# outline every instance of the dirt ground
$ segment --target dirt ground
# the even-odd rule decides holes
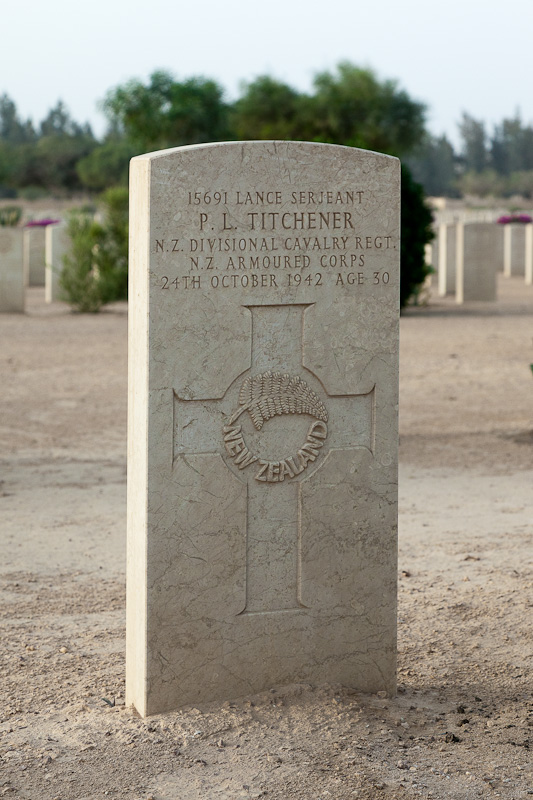
[[[500,279],[498,303],[456,307],[451,300],[433,299],[428,307],[409,310],[401,320],[401,432],[399,598],[399,692],[395,698],[361,694],[341,685],[281,685],[266,693],[143,719],[124,706],[126,415],[126,305],[117,305],[96,316],[76,316],[59,304],[46,308],[42,289],[30,290],[27,315],[0,315],[0,526],[0,797],[76,800],[107,797],[140,800],[229,800],[264,797],[268,800],[374,800],[502,798],[517,800],[533,794],[532,587],[533,374],[533,290],[518,279]]]

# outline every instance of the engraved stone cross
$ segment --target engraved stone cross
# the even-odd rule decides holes
[[[242,614],[294,611],[305,608],[301,598],[302,540],[301,483],[311,477],[335,451],[363,447],[374,452],[374,388],[366,394],[329,395],[318,379],[303,364],[303,343],[305,311],[309,304],[288,305],[247,306],[252,316],[251,361],[249,367],[220,398],[186,398],[174,392],[174,459],[194,454],[220,454],[229,469],[247,484],[246,565],[246,604]],[[262,414],[253,405],[249,415],[244,413],[250,404],[242,406],[243,383],[248,387],[259,384],[263,377],[268,386],[276,385],[283,399],[268,397],[261,401]],[[296,428],[300,432],[296,434],[294,453],[286,451]]]

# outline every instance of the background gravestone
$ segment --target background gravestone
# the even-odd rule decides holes
[[[522,223],[513,224],[509,223],[504,226],[504,275],[508,277],[525,275],[525,240],[526,226]]]
[[[59,281],[63,266],[63,256],[70,251],[71,241],[67,231],[69,227],[64,223],[58,224],[51,224],[46,227],[45,240],[45,301],[48,303],[54,302],[60,299],[60,288]]]
[[[527,223],[525,226],[525,232],[524,236],[525,240],[525,282],[528,286],[533,284],[533,223]]]
[[[439,254],[438,265],[438,295],[443,296],[456,291],[456,238],[457,226],[455,223],[449,224],[439,224],[438,235],[438,248]]]
[[[286,142],[238,142],[185,147],[136,157],[131,163],[129,348],[127,699],[143,716],[190,703],[232,697],[293,681],[340,682],[368,691],[395,691],[396,626],[397,398],[399,290],[399,161],[388,156],[332,145]]]
[[[23,312],[25,307],[25,277],[23,265],[23,232],[21,228],[0,227],[0,312]]]
[[[28,286],[45,286],[45,226],[25,227],[23,238],[23,256],[25,273]]]
[[[495,301],[497,284],[496,275],[499,264],[497,256],[499,232],[498,226],[493,223],[475,222],[477,223],[457,223],[456,295],[456,300],[460,305],[466,301]]]

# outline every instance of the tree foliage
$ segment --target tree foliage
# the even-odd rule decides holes
[[[430,238],[430,214],[423,200],[422,188],[432,195],[489,194],[507,195],[517,192],[533,199],[533,127],[523,123],[518,112],[488,131],[485,123],[464,112],[459,126],[460,146],[457,152],[447,138],[430,136],[425,129],[425,105],[411,98],[394,80],[382,80],[372,71],[343,61],[333,70],[316,75],[311,92],[303,93],[283,82],[264,75],[242,86],[240,97],[230,104],[225,98],[223,88],[215,81],[197,76],[180,81],[164,70],[155,71],[145,83],[135,79],[110,90],[101,105],[108,119],[108,130],[102,141],[97,141],[88,125],[75,122],[61,99],[38,125],[21,118],[14,103],[6,94],[0,95],[0,197],[16,197],[18,192],[46,191],[55,193],[100,192],[114,186],[119,194],[106,194],[106,224],[85,216],[71,222],[79,253],[70,256],[70,293],[89,296],[92,308],[126,293],[127,211],[124,206],[130,157],[153,150],[212,141],[264,139],[301,140],[342,144],[400,156],[412,171],[412,175],[404,168],[402,175],[402,304],[426,275],[422,247]]]
[[[92,191],[102,191],[110,186],[128,186],[129,162],[132,157],[139,154],[139,150],[132,145],[128,139],[114,135],[110,137],[102,144],[95,147],[90,153],[79,160],[76,166],[77,174],[82,185]]]
[[[432,269],[425,263],[424,252],[425,244],[429,243],[434,237],[432,229],[432,213],[425,201],[422,186],[414,181],[408,168],[402,165],[401,178],[401,246],[400,306],[404,307],[422,284]]]
[[[51,109],[40,125],[40,137],[47,137],[53,136],[60,137],[86,137],[93,138],[91,127],[88,123],[82,126],[80,125],[71,118],[67,108],[60,99],[55,107]]]
[[[364,148],[399,156],[406,154],[423,139],[425,128],[425,105],[412,100],[405,91],[399,89],[396,80],[379,81],[373,70],[359,68],[347,62],[343,62],[338,65],[336,73],[326,72],[317,75],[314,82],[315,90],[313,107],[315,124],[317,132],[316,140]]]
[[[130,142],[142,152],[224,139],[228,134],[227,122],[228,108],[223,99],[223,89],[214,81],[201,78],[193,78],[178,83],[168,72],[158,71],[153,73],[147,86],[138,81],[133,81],[109,91],[103,104],[103,108],[115,129],[123,132]]]
[[[464,167],[466,171],[482,172],[488,165],[488,160],[487,137],[484,123],[476,120],[464,112],[459,127],[459,131],[462,142],[462,151],[461,156]]]
[[[431,195],[456,196],[466,195],[506,197],[517,193],[528,198],[532,197],[531,178],[533,171],[533,125],[524,125],[518,112],[512,118],[504,119],[489,132],[484,122],[464,112],[459,127],[460,144],[457,152],[444,136],[439,138],[426,136],[420,147],[415,148],[407,160],[417,180],[421,182],[426,192]]]
[[[0,196],[15,196],[18,190],[31,187],[54,193],[61,192],[71,193],[83,189],[77,170],[77,163],[91,152],[97,143],[88,124],[80,125],[71,118],[64,104],[60,101],[49,112],[36,131],[30,121],[22,122],[13,101],[5,94],[0,99]]]
[[[425,192],[431,196],[448,196],[454,197],[459,195],[459,188],[458,181],[460,174],[458,161],[452,145],[446,136],[436,137],[426,135],[420,146],[415,149],[413,155],[407,158],[406,162],[411,170],[415,180],[423,186]]]
[[[395,81],[380,82],[372,70],[358,68],[344,61],[334,73],[326,72],[317,75],[314,82],[314,93],[307,95],[267,76],[261,76],[251,83],[244,85],[242,95],[233,106],[230,119],[234,139],[290,139],[342,144],[398,155],[406,153],[420,141],[424,134],[425,106],[409,98],[406,92],[399,89]]]
[[[14,105],[5,95],[0,102],[0,129],[6,133],[0,140],[0,182],[9,190],[13,187],[38,187],[73,192],[82,187],[98,192],[112,185],[121,187],[104,195],[105,223],[101,223],[85,215],[75,215],[70,222],[73,247],[64,271],[63,288],[73,305],[84,310],[94,310],[126,293],[127,257],[127,211],[120,206],[124,196],[129,158],[139,153],[176,146],[232,139],[260,139],[305,140],[355,146],[396,155],[407,155],[424,137],[425,106],[415,101],[392,80],[380,81],[373,71],[342,62],[334,72],[323,72],[315,77],[313,92],[306,94],[266,75],[244,85],[240,96],[232,105],[226,102],[222,88],[214,81],[196,76],[180,82],[166,71],[154,71],[146,84],[136,79],[108,91],[102,105],[110,126],[104,142],[96,142],[88,125],[80,126],[72,120],[65,105],[59,100],[36,130],[19,119]],[[406,236],[425,235],[414,219],[406,229]],[[415,246],[410,253],[419,253]]]
[[[109,90],[101,105],[108,119],[108,129],[102,141],[96,141],[89,125],[75,122],[61,99],[38,125],[21,117],[13,100],[4,93],[0,98],[0,197],[16,197],[17,193],[37,190],[58,193],[99,192],[112,185],[126,185],[129,159],[139,153],[186,144],[239,139],[287,139],[337,143],[399,155],[428,194],[452,196],[468,193],[508,195],[519,192],[530,198],[533,167],[533,126],[524,124],[518,112],[489,130],[484,122],[464,112],[458,127],[460,143],[456,150],[446,136],[432,137],[425,129],[425,105],[412,99],[394,80],[382,80],[372,71],[343,61],[334,70],[318,73],[309,93],[300,92],[286,83],[265,75],[242,85],[239,97],[232,104],[225,99],[222,87],[215,81],[198,76],[178,81],[167,70],[155,71],[146,82],[133,80]]]
[[[0,139],[2,142],[14,145],[30,141],[34,141],[36,137],[31,121],[24,122],[20,119],[14,102],[4,93],[0,98]]]
[[[236,140],[289,139],[312,139],[309,123],[309,99],[287,85],[267,76],[262,76],[250,83],[244,85],[241,97],[234,103],[230,117],[230,125],[233,136]]]

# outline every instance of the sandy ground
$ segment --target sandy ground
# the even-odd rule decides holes
[[[140,720],[124,703],[126,407],[126,307],[120,304],[96,316],[73,315],[62,305],[44,306],[42,289],[30,290],[27,315],[0,316],[0,517],[1,523],[0,600],[0,796],[67,800],[100,797],[166,800],[257,798],[315,800],[435,798],[522,798],[533,794],[532,599],[533,374],[533,287],[501,278],[499,303],[456,307],[451,300],[433,300],[428,308],[411,309],[401,321],[401,423],[399,613],[399,691],[396,698],[358,694],[348,687],[295,685],[252,696]]]

